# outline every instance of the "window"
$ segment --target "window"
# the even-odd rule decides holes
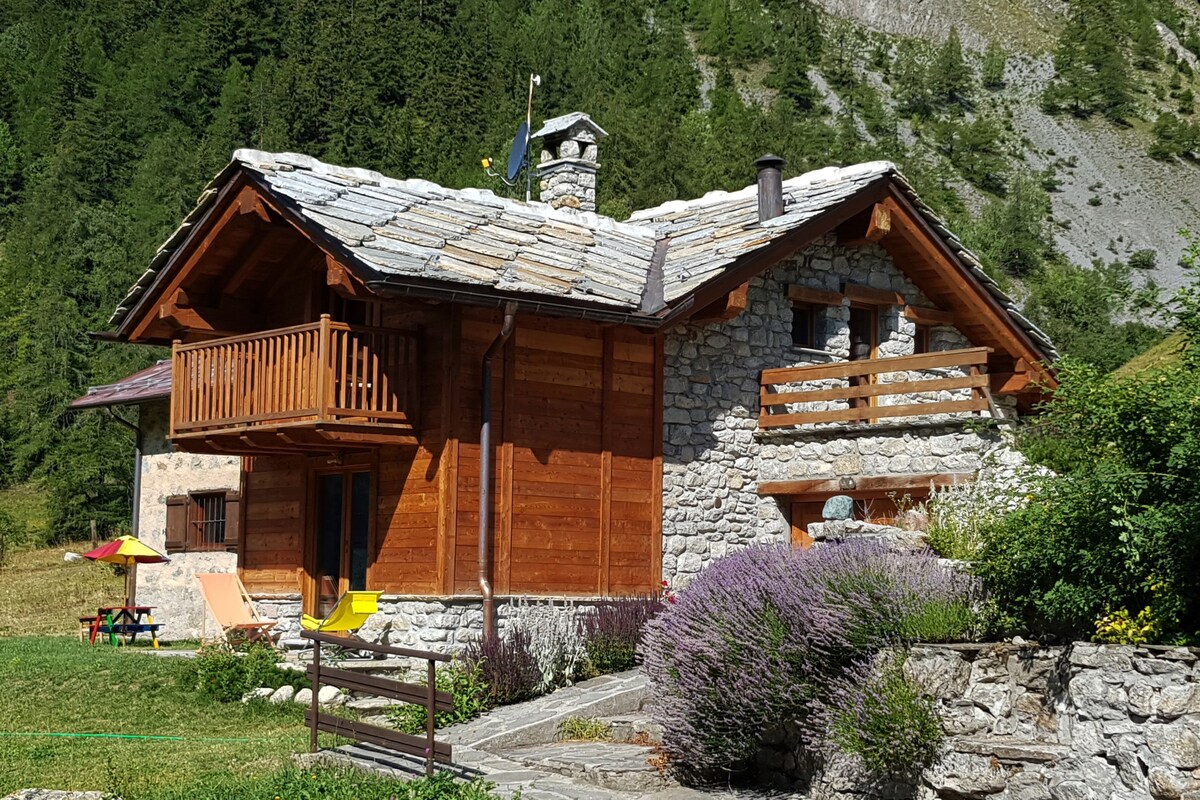
[[[873,358],[875,354],[877,331],[878,327],[876,307],[852,306],[850,310],[849,330],[850,338],[850,360],[859,360]]]
[[[815,332],[815,320],[816,316],[815,309],[810,305],[793,305],[791,309],[791,331],[792,345],[796,347],[812,348],[816,347]]]
[[[918,324],[915,326],[913,354],[917,354],[930,353],[930,341],[931,327],[928,325]]]
[[[224,493],[205,493],[191,496],[188,537],[188,543],[193,550],[223,549],[226,535],[226,498]]]
[[[169,497],[166,502],[167,510],[165,547],[168,553],[177,552],[225,551],[236,552],[238,548],[240,525],[240,494],[220,491],[199,493]]]

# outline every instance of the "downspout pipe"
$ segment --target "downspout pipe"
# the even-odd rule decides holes
[[[480,444],[480,470],[478,555],[479,583],[483,606],[483,636],[487,638],[496,635],[495,603],[491,578],[491,558],[493,535],[491,523],[492,465],[491,419],[492,411],[492,359],[501,351],[514,330],[517,305],[514,301],[505,305],[503,322],[500,332],[485,352],[482,361],[480,405],[481,413]]]
[[[108,406],[107,411],[109,416],[116,422],[132,431],[134,435],[135,445],[135,450],[132,495],[131,522],[131,535],[135,538],[139,538],[140,520],[141,467],[143,449],[143,432],[139,424],[130,421],[117,414],[112,408]],[[136,603],[137,567],[134,563],[128,570],[126,592],[127,602],[132,605]]]

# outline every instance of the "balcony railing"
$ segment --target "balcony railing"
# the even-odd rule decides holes
[[[985,365],[991,349],[986,347],[935,352],[915,355],[766,370],[761,375],[759,428],[763,429],[834,423],[870,423],[883,419],[910,418],[970,414],[986,410],[993,411]]]
[[[341,324],[323,316],[320,322],[211,341],[174,347],[171,405],[171,436],[180,437],[267,429],[370,426],[387,428],[393,433],[411,433],[416,429],[413,414],[417,408],[418,357],[416,336],[411,333]]]

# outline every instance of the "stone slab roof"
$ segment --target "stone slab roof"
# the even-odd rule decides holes
[[[1032,324],[984,271],[980,262],[923,202],[893,163],[882,161],[813,171],[784,182],[784,214],[765,223],[758,223],[755,185],[735,192],[712,192],[696,200],[676,201],[635,213],[627,222],[587,212],[501,198],[486,190],[445,188],[424,180],[396,180],[370,170],[335,166],[301,154],[237,150],[232,163],[207,186],[197,206],[163,246],[113,315],[112,323],[121,323],[190,232],[214,203],[221,187],[241,169],[307,224],[344,245],[368,285],[413,279],[481,293],[499,292],[562,301],[644,317],[652,325],[657,314],[715,278],[741,258],[778,239],[885,178],[902,190],[967,270],[995,296],[1017,326],[1025,331],[1050,361],[1058,356],[1047,336]]]
[[[150,367],[111,384],[90,387],[85,395],[74,400],[69,407],[76,409],[82,409],[121,405],[134,405],[164,399],[170,396],[172,378],[171,361],[163,360]]]

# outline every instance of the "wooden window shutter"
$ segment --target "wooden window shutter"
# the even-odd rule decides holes
[[[236,492],[228,492],[225,497],[225,525],[224,542],[226,550],[230,552],[239,552],[240,532],[242,519],[241,506],[241,494]]]
[[[188,522],[188,513],[189,497],[185,495],[168,497],[166,501],[166,516],[165,549],[168,554],[186,550]]]

